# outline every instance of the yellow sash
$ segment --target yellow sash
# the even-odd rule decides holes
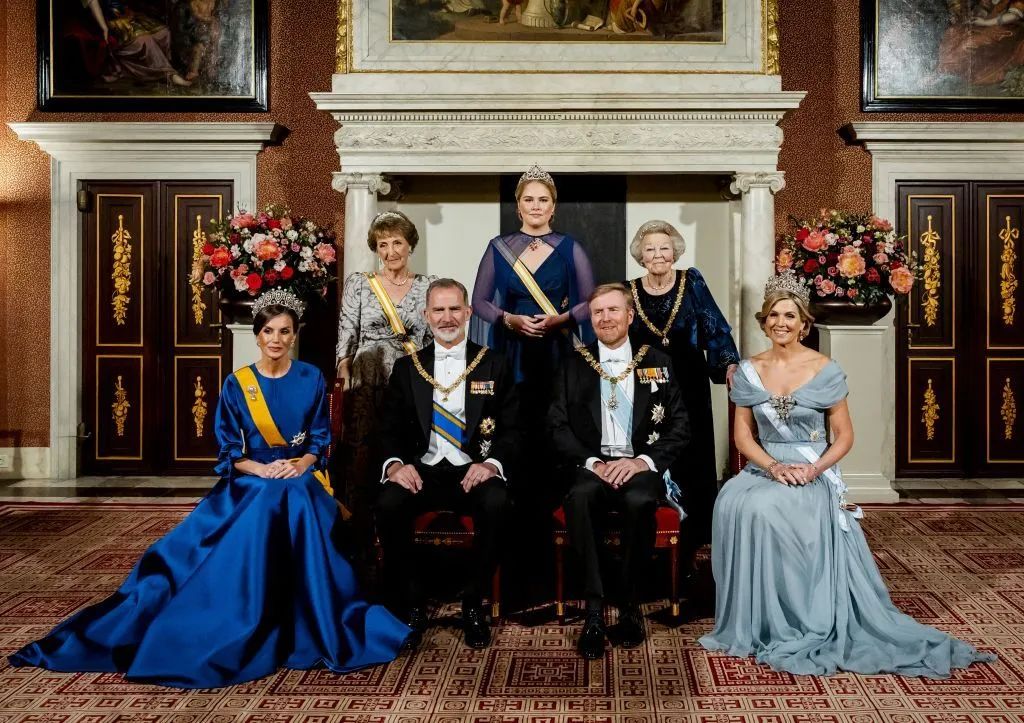
[[[250,366],[246,366],[235,371],[234,375],[241,387],[248,410],[258,430],[270,447],[289,446],[275,424],[261,389],[256,375]],[[311,473],[323,486],[327,492],[333,496],[333,492],[328,473],[314,468]],[[289,461],[296,462],[300,458],[295,458]]]
[[[410,354],[417,350],[415,343],[410,339],[395,305],[387,293],[379,277],[373,273],[364,273],[366,278],[382,309],[393,331],[401,342],[406,351]]]
[[[517,259],[513,265],[512,268],[527,290],[533,299],[544,312],[545,314],[558,317],[559,313],[535,280],[533,275],[522,261]]]

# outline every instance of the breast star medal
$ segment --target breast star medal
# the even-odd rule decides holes
[[[494,419],[490,417],[487,417],[482,420],[479,426],[480,431],[483,436],[488,437],[494,433],[496,429],[496,423]]]
[[[662,404],[655,404],[652,409],[651,418],[653,424],[658,424],[662,422],[665,418],[665,410]]]
[[[652,445],[660,439],[660,434],[657,432],[651,432],[647,440],[647,445]]]
[[[307,435],[305,431],[302,431],[293,436],[290,442],[291,446],[297,446],[302,444],[306,439]]]

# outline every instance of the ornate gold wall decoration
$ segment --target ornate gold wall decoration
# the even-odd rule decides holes
[[[1005,326],[1012,326],[1014,322],[1016,302],[1015,293],[1019,284],[1014,273],[1017,257],[1015,250],[1015,241],[1020,237],[1020,229],[1011,227],[1011,217],[1005,216],[1006,227],[1000,231],[999,237],[1003,242],[1003,248],[1000,258],[1001,262],[1000,279],[1000,293],[1002,302],[1003,322]]]
[[[781,75],[779,34],[778,27],[779,16],[778,9],[778,0],[764,0],[763,10],[765,18],[764,36],[764,73],[770,75]]]
[[[122,384],[123,377],[118,375],[115,383],[114,400],[112,404],[112,417],[115,423],[117,436],[123,437],[125,433],[125,425],[131,404],[128,400],[127,393]]]
[[[191,409],[195,426],[195,435],[197,439],[203,437],[205,419],[208,412],[208,405],[205,399],[207,391],[202,384],[201,377],[197,376],[194,385],[194,393],[195,401]]]
[[[938,243],[941,237],[939,233],[933,229],[932,223],[933,219],[932,215],[927,215],[927,229],[920,235],[920,243],[923,249],[923,259],[924,273],[923,277],[924,291],[924,297],[922,303],[925,324],[930,327],[936,325],[939,307],[939,291],[941,283],[940,253],[938,249]]]
[[[1010,378],[1006,377],[1002,393],[1001,417],[1004,424],[1004,440],[1013,440],[1013,434],[1017,413],[1015,394],[1012,388]]]
[[[924,393],[924,401],[921,408],[922,414],[921,422],[925,425],[926,431],[926,439],[930,441],[934,439],[935,435],[935,425],[939,418],[939,413],[940,407],[937,402],[937,398],[933,388],[933,381],[930,377],[927,381],[928,386]]]
[[[201,325],[206,307],[202,297],[203,291],[203,285],[201,281],[202,267],[202,250],[208,239],[202,229],[202,215],[196,215],[196,227],[192,235],[192,272],[190,278],[190,286],[192,293],[192,309],[195,325]]]
[[[123,215],[118,214],[118,228],[111,238],[113,245],[113,263],[111,277],[114,289],[111,302],[115,321],[118,325],[126,324],[127,310],[130,299],[129,294],[131,283],[131,256],[132,252],[131,235],[128,230],[124,228]]]
[[[336,62],[335,73],[343,74],[348,72],[348,36],[349,32],[348,25],[350,0],[338,0],[337,7],[336,57]]]

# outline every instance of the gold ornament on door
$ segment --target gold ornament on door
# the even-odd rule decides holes
[[[201,377],[197,376],[194,385],[194,393],[195,401],[191,409],[195,428],[195,434],[196,438],[201,438],[204,433],[204,425],[208,410],[208,405],[205,399],[207,393],[202,384]]]
[[[939,418],[939,413],[940,407],[937,402],[937,398],[933,388],[933,381],[930,377],[927,381],[928,386],[924,393],[924,401],[921,408],[922,414],[921,422],[925,425],[926,439],[930,441],[934,439],[935,435],[935,425]]]
[[[202,274],[202,250],[208,239],[202,229],[202,215],[196,215],[196,227],[192,235],[192,272],[190,278],[190,286],[192,294],[192,310],[195,324],[200,325],[203,320],[204,313],[207,307],[202,298],[203,286],[201,282]]]
[[[1003,322],[1005,326],[1012,326],[1014,322],[1016,302],[1015,293],[1019,285],[1018,281],[1014,273],[1017,257],[1015,250],[1015,241],[1020,237],[1020,230],[1011,226],[1011,217],[1005,216],[1006,227],[999,232],[999,237],[1003,244],[1001,256],[1000,279],[1000,292],[1002,304]]]
[[[118,375],[115,383],[114,394],[114,401],[111,406],[112,410],[112,417],[115,424],[117,437],[123,437],[125,434],[125,425],[131,404],[128,400],[127,392],[123,386],[123,377]]]
[[[115,322],[119,325],[126,325],[127,309],[130,299],[129,293],[131,284],[131,257],[132,253],[131,234],[124,226],[123,215],[118,214],[118,228],[110,238],[113,245],[113,264],[111,276],[114,290],[112,296],[111,303]]]
[[[932,227],[933,215],[927,215],[927,229],[920,235],[920,243],[924,251],[923,256],[924,276],[923,274],[924,294],[922,305],[925,324],[930,327],[936,326],[939,307],[939,290],[941,286],[941,278],[940,253],[938,249],[938,243],[941,238],[940,234]]]
[[[1017,416],[1017,410],[1014,390],[1012,389],[1010,377],[1006,377],[1002,393],[1001,417],[1004,424],[1004,440],[1012,440],[1014,428]]]

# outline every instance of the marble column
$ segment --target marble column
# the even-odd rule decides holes
[[[732,193],[741,195],[741,240],[739,257],[735,261],[740,267],[740,280],[741,318],[739,324],[739,351],[744,358],[768,349],[769,343],[755,319],[755,313],[759,311],[763,302],[764,286],[769,276],[774,273],[775,242],[775,219],[774,194],[780,191],[785,185],[783,172],[739,172],[734,175],[730,188]]]
[[[336,172],[333,177],[332,188],[346,195],[342,280],[354,272],[373,271],[376,267],[376,258],[365,244],[370,224],[377,213],[377,194],[390,192],[391,186],[386,177],[381,174]]]

